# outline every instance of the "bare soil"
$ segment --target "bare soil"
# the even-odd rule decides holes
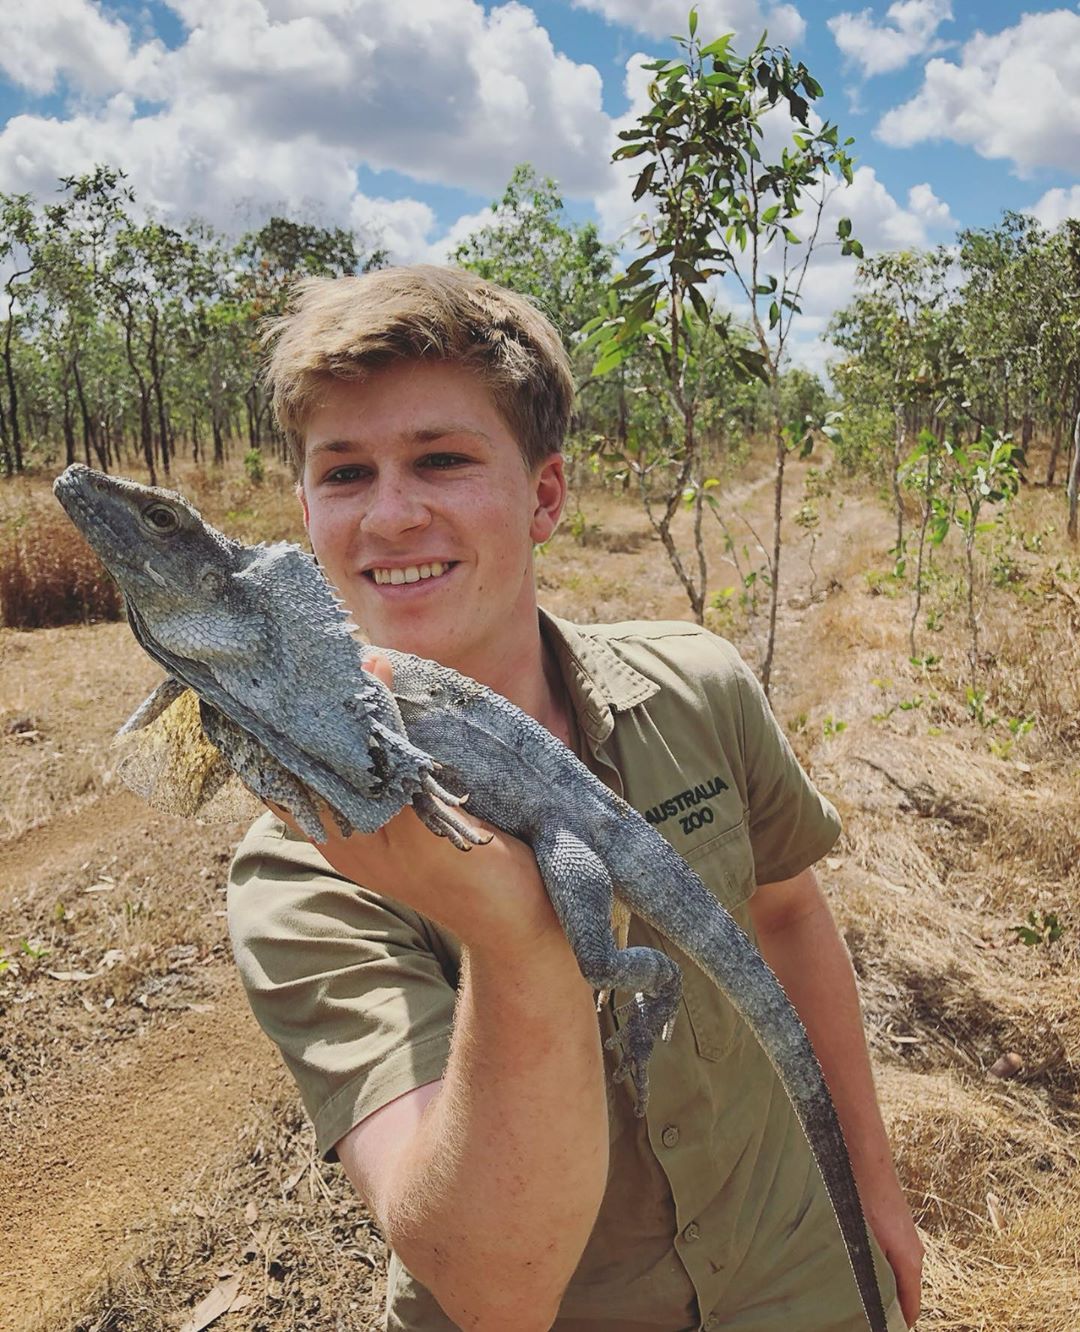
[[[1079,1328],[1080,1165],[1077,1149],[1080,1023],[1076,1002],[1080,900],[1074,817],[1080,791],[1075,600],[1080,567],[1063,537],[1058,496],[1024,495],[1004,547],[1017,577],[981,586],[987,659],[973,712],[956,572],[943,560],[928,598],[942,628],[920,627],[919,665],[907,660],[908,588],[889,578],[892,520],[873,494],[809,477],[820,520],[812,558],[809,535],[789,523],[774,706],[802,759],[845,816],[845,837],[822,871],[857,967],[886,1116],[928,1255],[923,1328],[1063,1332]],[[160,675],[121,624],[0,633],[0,1290],[0,1332],[137,1332],[214,1324],[231,1330],[375,1328],[380,1325],[384,1253],[380,1238],[338,1171],[318,1161],[291,1083],[249,1013],[230,959],[224,916],[225,873],[241,827],[188,822],[152,811],[116,781],[110,737]],[[584,620],[686,615],[685,599],[634,501],[586,491],[578,515],[539,557],[542,597],[551,610]],[[759,460],[727,488],[725,503],[745,568],[761,563],[744,518],[765,536],[772,504],[767,467]],[[244,539],[280,534],[288,489],[279,478],[266,499],[233,482],[220,507]],[[719,595],[711,619],[757,659],[762,615],[748,620],[736,595]],[[717,529],[709,534],[716,592],[737,582]],[[1015,928],[1053,915],[1062,935],[1025,947]],[[807,468],[793,467],[789,513],[806,497]],[[1006,1053],[1021,1069],[1005,1080],[988,1071]]]

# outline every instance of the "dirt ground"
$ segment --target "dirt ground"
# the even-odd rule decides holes
[[[908,660],[908,590],[890,578],[891,519],[875,494],[794,468],[788,513],[810,496],[820,517],[816,539],[790,523],[773,706],[807,767],[845,816],[845,833],[823,875],[857,967],[881,1092],[904,1182],[928,1249],[923,1328],[1063,1332],[1080,1328],[1080,1176],[1078,1150],[1080,896],[1075,813],[1080,792],[1077,621],[1080,569],[1054,495],[1025,493],[1003,543],[1007,577],[984,584],[983,698],[969,696],[957,582],[943,564],[927,606],[941,615],[920,628],[919,662]],[[230,959],[224,916],[225,875],[241,825],[203,825],[153,812],[117,781],[111,735],[160,676],[121,623],[0,634],[0,1332],[139,1332],[180,1328],[356,1330],[380,1326],[384,1254],[380,1238],[336,1168],[319,1162],[290,1080],[250,1016]],[[545,605],[581,620],[687,615],[684,598],[634,502],[590,491],[538,561]],[[767,468],[759,461],[726,487],[724,501],[746,568],[758,562],[745,518],[764,536],[772,503]],[[756,659],[762,624],[721,593],[710,619]],[[257,507],[233,494],[221,502],[242,537],[261,535]],[[716,591],[736,581],[717,528],[709,533]],[[281,485],[262,526],[284,511]],[[1040,941],[1018,942],[1024,923]],[[990,1072],[1007,1055],[1009,1077]]]

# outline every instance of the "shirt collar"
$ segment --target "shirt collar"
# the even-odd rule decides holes
[[[553,648],[581,726],[594,744],[603,744],[614,728],[614,713],[628,710],[658,693],[659,686],[623,661],[602,637],[584,632],[573,624],[540,609],[541,635]]]

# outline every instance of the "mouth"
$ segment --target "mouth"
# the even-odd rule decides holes
[[[458,561],[431,561],[431,562],[400,566],[375,566],[364,571],[364,576],[378,586],[402,586],[408,584],[431,583],[445,578],[456,565]]]

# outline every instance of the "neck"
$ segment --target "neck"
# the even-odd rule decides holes
[[[572,727],[566,690],[554,652],[544,641],[540,631],[539,617],[535,607],[526,630],[501,646],[501,651],[485,652],[483,660],[473,668],[469,663],[453,663],[454,669],[475,679],[503,696],[566,743],[571,744]]]

